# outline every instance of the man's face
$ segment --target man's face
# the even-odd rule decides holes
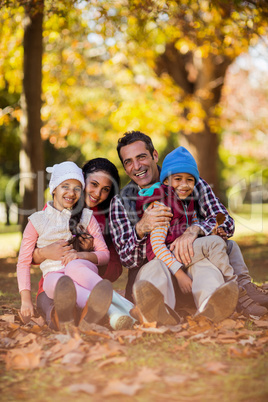
[[[141,188],[145,188],[159,181],[159,174],[157,166],[158,158],[158,154],[155,149],[153,153],[153,157],[147,149],[145,143],[142,141],[137,141],[133,143],[125,146],[120,149],[120,154],[126,174]]]

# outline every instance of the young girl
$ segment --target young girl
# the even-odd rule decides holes
[[[86,179],[85,190],[85,207],[92,208],[93,214],[93,218],[95,216],[105,240],[108,245],[110,253],[110,262],[106,263],[97,264],[98,273],[102,278],[114,281],[119,277],[122,271],[120,260],[112,244],[109,234],[107,230],[106,217],[108,213],[110,201],[119,188],[119,176],[116,167],[108,160],[104,158],[95,158],[86,163],[82,170]],[[34,262],[40,264],[46,259],[54,260],[59,259],[65,264],[71,259],[77,258],[90,259],[92,255],[88,250],[82,238],[80,244],[84,251],[78,252],[72,249],[68,246],[66,241],[60,241],[41,248],[34,249]],[[129,302],[115,292],[113,292],[113,299],[108,311],[110,324],[113,329],[125,329],[131,327],[134,321],[129,312],[133,308],[133,304]],[[45,318],[48,324],[51,328],[55,329],[54,316],[54,301],[56,305],[58,299],[64,298],[63,294],[63,290],[59,291],[57,299],[50,298],[43,290],[43,277],[39,283],[39,288],[37,298],[37,308]],[[93,239],[94,252],[96,250],[95,238]],[[90,234],[93,234],[91,230]]]
[[[44,277],[43,287],[46,294],[49,298],[54,298],[58,303],[57,290],[63,291],[66,280],[66,275],[72,280],[74,285],[77,305],[81,308],[85,308],[87,312],[81,315],[86,322],[98,321],[105,315],[111,303],[112,297],[112,287],[110,283],[99,276],[97,265],[107,264],[109,260],[109,252],[105,243],[99,226],[90,209],[83,208],[84,201],[82,196],[85,185],[82,171],[74,162],[64,162],[46,170],[52,174],[49,185],[50,191],[54,201],[49,202],[45,210],[35,213],[29,217],[29,222],[24,231],[17,267],[17,273],[19,289],[21,296],[21,312],[23,316],[33,315],[33,306],[30,294],[30,267],[32,259],[32,255],[36,245],[41,248],[60,240],[70,240],[72,236],[77,235],[77,227],[82,224],[85,229],[94,237],[94,251],[86,253],[87,260],[83,259],[84,253],[70,253],[64,265],[62,260],[54,260],[46,259],[40,265]],[[60,308],[64,309],[62,297],[58,304]],[[92,292],[93,298],[89,296],[95,285],[98,289]],[[65,304],[69,306],[68,299]]]

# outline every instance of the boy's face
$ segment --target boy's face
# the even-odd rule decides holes
[[[180,199],[184,199],[188,197],[192,192],[194,188],[195,184],[195,178],[191,175],[187,173],[176,173],[178,174],[173,174],[168,177],[164,180],[164,184],[171,186],[173,188]]]

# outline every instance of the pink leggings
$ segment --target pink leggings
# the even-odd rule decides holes
[[[85,306],[91,290],[95,287],[96,284],[103,279],[98,275],[98,270],[97,266],[93,263],[89,261],[80,259],[75,259],[67,264],[64,269],[56,272],[50,272],[45,275],[44,279],[43,288],[48,297],[52,299],[54,298],[54,293],[55,287],[57,282],[61,276],[66,275],[70,277],[73,281],[76,289],[77,295],[77,305],[82,308]]]

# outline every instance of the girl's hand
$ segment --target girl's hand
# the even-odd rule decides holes
[[[177,280],[182,293],[186,294],[187,293],[191,293],[192,291],[192,281],[190,277],[181,269],[179,269],[175,274],[175,276]]]
[[[30,317],[34,315],[34,309],[31,298],[31,294],[29,290],[22,290],[21,293],[21,307],[20,311],[22,316],[27,317],[31,316]]]
[[[21,306],[21,307],[20,311],[22,316],[26,317],[30,316],[30,317],[34,315],[34,308],[32,302],[23,302]]]
[[[65,266],[70,262],[73,260],[77,259],[79,258],[78,253],[76,250],[73,249],[69,251],[61,260],[62,264]]]

